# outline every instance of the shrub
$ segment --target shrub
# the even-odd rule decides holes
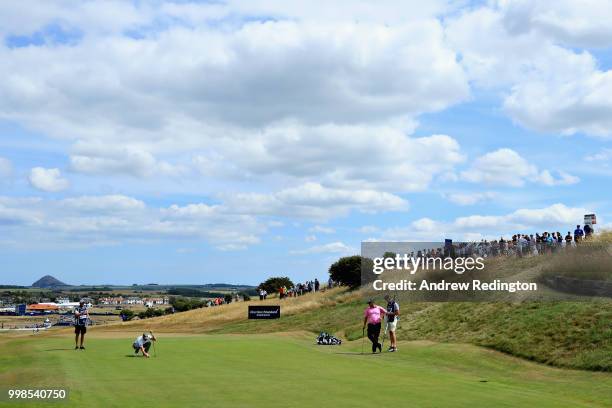
[[[132,310],[128,309],[123,309],[122,311],[121,309],[120,315],[123,321],[127,321],[131,320],[134,316],[135,314]]]
[[[383,254],[383,258],[387,259],[388,258],[394,258],[396,257],[396,253],[388,251]]]
[[[165,311],[161,309],[149,308],[144,311],[137,314],[140,319],[145,319],[147,318],[163,316],[165,313]]]
[[[344,257],[340,259],[330,266],[329,271],[330,276],[333,281],[338,282],[343,285],[348,286],[352,289],[359,287],[361,283],[361,279],[362,261],[366,267],[371,267],[372,260],[357,255],[356,256]]]
[[[258,289],[263,289],[270,294],[273,293],[277,293],[280,287],[285,286],[286,288],[290,288],[294,286],[293,282],[287,277],[272,277],[261,283],[258,287]]]
[[[190,310],[203,307],[205,303],[201,300],[193,299],[178,297],[170,297],[170,303],[176,312],[181,312]]]

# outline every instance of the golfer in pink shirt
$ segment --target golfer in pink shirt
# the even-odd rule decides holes
[[[372,343],[372,353],[375,353],[378,347],[379,352],[382,352],[382,345],[378,341],[380,335],[382,319],[383,319],[386,313],[386,309],[380,306],[375,305],[373,299],[368,300],[368,306],[364,312],[364,321],[363,325],[364,331],[367,323],[367,335],[369,339]]]

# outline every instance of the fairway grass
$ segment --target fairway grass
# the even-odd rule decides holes
[[[149,359],[134,357],[131,348],[132,336],[116,333],[111,336],[94,336],[88,340],[86,351],[73,351],[71,337],[42,335],[17,338],[0,338],[0,385],[17,388],[50,387],[68,388],[70,401],[55,404],[44,402],[37,405],[45,407],[129,407],[146,405],[160,407],[208,407],[221,406],[244,407],[368,407],[392,404],[399,407],[612,407],[612,374],[558,369],[536,364],[470,345],[423,342],[400,343],[400,352],[379,355],[361,354],[361,341],[348,342],[338,347],[313,345],[313,340],[301,334],[281,335],[219,335],[161,336],[157,346],[158,357]],[[32,403],[19,405],[12,402],[11,406],[38,406]]]

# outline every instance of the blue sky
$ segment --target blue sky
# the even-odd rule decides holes
[[[287,275],[296,280],[326,279],[328,265],[341,256],[357,254],[362,240],[479,240],[547,230],[566,232],[589,211],[598,214],[599,228],[609,227],[612,214],[608,185],[612,174],[612,48],[609,4],[595,0],[586,8],[571,2],[510,1],[477,3],[417,2],[267,2],[108,2],[8,3],[0,5],[0,72],[4,78],[0,87],[0,284],[29,284],[46,273],[73,284],[190,283],[229,282],[255,284],[272,275]]]

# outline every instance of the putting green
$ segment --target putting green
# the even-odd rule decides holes
[[[403,406],[416,407],[561,407],[612,406],[612,374],[557,369],[531,363],[480,348],[464,345],[421,343],[403,343],[399,352],[379,355],[360,355],[361,340],[337,347],[316,346],[306,337],[261,335],[214,335],[171,337],[161,335],[158,345],[158,357],[149,359],[133,357],[130,347],[132,338],[89,338],[86,351],[74,351],[69,337],[33,337],[3,340],[0,349],[0,387],[58,387],[70,389],[69,401],[56,404],[45,402],[37,405],[47,407],[129,407],[143,405],[161,407],[306,407],[323,406],[340,407]],[[23,406],[37,406],[30,402]]]

